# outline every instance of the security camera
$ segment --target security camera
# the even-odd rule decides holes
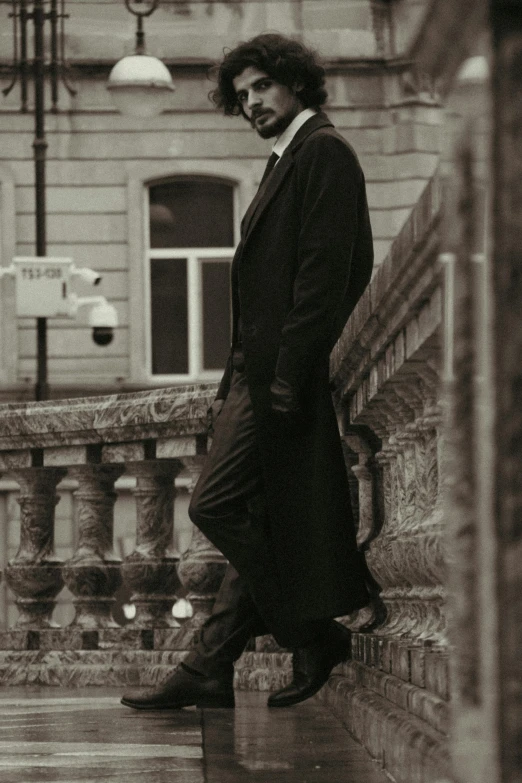
[[[104,346],[111,343],[114,335],[113,330],[118,324],[117,313],[115,307],[104,300],[96,304],[90,312],[88,322],[92,329],[92,336],[93,340],[97,345]]]
[[[86,282],[95,286],[99,284],[102,278],[102,275],[88,268],[78,268],[80,269],[73,268],[72,274],[79,277]]]

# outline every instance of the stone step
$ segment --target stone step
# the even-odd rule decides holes
[[[338,668],[318,695],[321,702],[331,710],[348,730],[384,768],[388,775],[398,783],[440,783],[451,779],[448,739],[445,733],[434,728],[432,724],[447,727],[447,707],[445,703],[417,686],[409,685],[390,675],[383,674],[355,662],[351,662]]]
[[[424,642],[409,638],[400,639],[370,634],[354,633],[352,637],[352,659],[364,665],[393,675],[401,680],[432,692],[442,699],[449,700],[450,689],[449,670],[449,654],[447,648],[430,642]]]
[[[385,698],[393,704],[411,714],[424,721],[441,734],[447,734],[449,723],[449,706],[448,702],[427,689],[406,682],[395,676],[364,665],[355,661],[351,661],[336,667],[331,678],[344,678],[349,685],[365,688]]]

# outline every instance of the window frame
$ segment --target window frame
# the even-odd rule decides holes
[[[218,370],[198,370],[193,359],[193,338],[199,332],[195,353],[201,360],[203,333],[203,319],[196,320],[197,311],[202,314],[202,297],[201,265],[197,259],[210,258],[228,258],[232,261],[239,238],[240,230],[240,198],[238,182],[215,174],[191,171],[179,173],[147,181],[144,195],[145,203],[144,215],[145,219],[145,260],[144,291],[146,299],[145,316],[145,364],[148,383],[160,385],[220,382],[225,368]],[[150,223],[150,188],[160,185],[191,180],[224,183],[232,188],[233,229],[235,246],[228,248],[219,247],[163,248],[151,248]],[[188,350],[189,362],[189,372],[185,374],[154,374],[152,363],[152,345],[150,263],[152,258],[187,259]],[[189,257],[193,257],[196,263],[189,264]],[[198,301],[193,291],[197,291]],[[196,264],[200,269],[195,269]]]
[[[149,242],[146,265],[147,273],[145,277],[146,315],[146,357],[148,372],[151,379],[160,383],[190,383],[219,381],[225,368],[217,370],[206,370],[202,368],[203,352],[202,262],[206,259],[218,262],[222,259],[229,259],[231,263],[235,252],[235,247],[223,248],[198,248],[152,249]],[[152,364],[152,308],[150,274],[150,263],[152,259],[187,260],[187,299],[188,321],[188,350],[189,370],[188,374],[154,374]]]
[[[179,177],[202,177],[220,180],[231,185],[234,193],[234,245],[238,244],[240,237],[240,220],[257,191],[266,162],[266,154],[262,150],[245,159],[223,158],[179,158],[175,161],[169,160],[138,160],[128,161],[125,167],[125,179],[127,186],[128,219],[127,224],[128,311],[137,315],[128,319],[128,373],[118,386],[122,391],[180,385],[192,383],[185,378],[179,383],[169,379],[162,383],[149,370],[146,347],[148,327],[146,323],[146,304],[144,300],[148,267],[148,252],[150,248],[148,215],[149,187]]]

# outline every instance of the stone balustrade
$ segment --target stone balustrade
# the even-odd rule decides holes
[[[214,392],[214,387],[202,385],[102,397],[0,406],[0,474],[17,482],[20,510],[20,540],[18,550],[6,567],[4,577],[19,610],[14,627],[0,633],[0,683],[63,683],[152,682],[183,657],[210,609],[226,565],[223,556],[197,531],[182,558],[173,547],[175,480],[183,469],[189,476],[189,489],[195,485],[207,447],[205,414]],[[123,560],[114,551],[115,482],[125,473],[135,478],[136,537],[134,550]],[[55,517],[58,484],[66,477],[76,482],[75,548],[71,558],[61,563],[54,551]],[[114,595],[122,583],[129,589],[136,612],[134,618],[122,628],[113,620]],[[52,618],[57,596],[65,585],[72,595],[76,615],[70,624],[60,629]],[[191,619],[180,625],[173,616],[172,608],[182,588],[195,609]]]
[[[441,357],[444,340],[445,284],[446,269],[440,258],[442,185],[438,175],[428,185],[351,318],[332,356],[332,379],[349,472],[358,482],[358,543],[364,551],[373,582],[373,605],[346,619],[353,631],[353,659],[338,669],[323,697],[358,739],[378,758],[396,780],[438,781],[448,776],[448,734],[449,693],[445,561],[446,537],[443,504],[446,470],[443,433],[445,394],[441,378]]]

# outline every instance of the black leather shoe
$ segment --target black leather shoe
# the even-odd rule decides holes
[[[333,667],[351,656],[351,632],[339,623],[333,622],[327,634],[318,641],[308,647],[295,649],[293,656],[293,678],[291,683],[284,688],[270,695],[267,703],[269,707],[288,707],[299,703],[313,696],[327,681]]]
[[[124,693],[120,703],[133,709],[148,710],[177,709],[188,706],[196,706],[200,708],[231,708],[235,707],[234,692],[232,682],[227,682],[191,672],[181,666],[163,684],[152,689],[133,689]]]

